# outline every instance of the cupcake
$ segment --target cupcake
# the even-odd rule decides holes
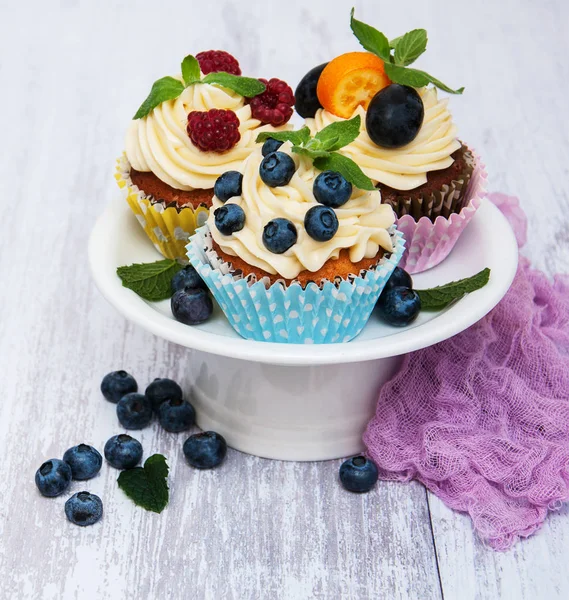
[[[294,97],[289,85],[277,79],[261,80],[242,77],[239,65],[235,58],[223,51],[208,51],[184,58],[181,76],[164,78],[155,82],[148,97],[138,110],[128,129],[126,140],[126,151],[118,161],[116,177],[119,186],[125,190],[128,203],[152,242],[166,258],[185,257],[185,246],[190,235],[207,220],[217,178],[227,170],[240,170],[243,162],[256,147],[255,138],[260,131],[273,131],[281,129],[291,117]]]
[[[405,234],[407,250],[401,266],[414,273],[431,268],[446,257],[478,207],[484,192],[485,171],[477,156],[466,144],[457,138],[457,129],[448,108],[448,98],[439,99],[437,87],[452,93],[462,93],[463,89],[453,90],[428,74],[408,67],[426,48],[427,37],[425,30],[414,30],[392,41],[387,50],[379,44],[370,44],[367,35],[388,41],[383,34],[354,19],[352,14],[351,28],[364,47],[375,52],[351,52],[340,56],[308,73],[297,88],[296,95],[302,99],[302,106],[298,107],[311,131],[316,132],[333,123],[360,116],[361,134],[340,152],[356,162],[381,193],[382,202],[390,205],[396,213],[398,228]]]
[[[188,257],[208,286],[235,330],[246,339],[286,343],[323,343],[346,342],[358,335],[368,320],[382,289],[400,259],[404,249],[403,238],[394,226],[395,218],[392,207],[381,203],[380,191],[361,189],[348,180],[350,171],[344,173],[316,168],[309,151],[303,152],[300,144],[282,143],[271,139],[245,160],[242,179],[225,174],[216,186],[221,195],[215,195],[206,226],[198,230],[188,246]]]

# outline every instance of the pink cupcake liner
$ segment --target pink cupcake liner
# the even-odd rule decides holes
[[[439,215],[433,223],[428,217],[423,217],[417,222],[411,215],[405,215],[397,219],[397,227],[404,235],[406,242],[406,249],[399,266],[412,274],[423,272],[437,265],[447,257],[479,207],[482,200],[486,195],[487,172],[478,155],[473,151],[476,163],[466,193],[470,199],[468,204],[458,213],[453,213],[447,219]]]

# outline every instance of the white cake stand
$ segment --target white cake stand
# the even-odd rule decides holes
[[[126,204],[117,200],[109,206],[94,227],[89,244],[90,265],[95,282],[106,299],[128,319],[155,334],[189,349],[187,365],[193,385],[192,400],[197,412],[197,423],[202,429],[219,431],[235,449],[264,457],[285,460],[322,460],[352,455],[362,450],[361,434],[374,411],[380,386],[397,370],[404,354],[438,343],[466,329],[487,314],[502,298],[511,284],[517,268],[518,251],[514,235],[506,219],[489,201],[484,202],[450,255],[443,263],[427,272],[414,276],[415,288],[422,289],[472,275],[487,266],[492,269],[490,283],[440,313],[422,313],[412,326],[401,329],[383,325],[375,314],[357,339],[345,344],[315,345],[277,344],[244,340],[235,333],[218,307],[208,323],[194,327],[185,326],[173,319],[168,302],[148,303],[123,286],[115,271],[118,266],[161,259]]]

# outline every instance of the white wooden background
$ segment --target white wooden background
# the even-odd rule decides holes
[[[306,70],[342,52],[359,49],[347,26],[351,3],[327,0],[273,2],[196,0],[123,2],[63,0],[0,0],[0,309],[0,598],[68,598],[387,599],[569,598],[569,517],[565,508],[552,515],[539,533],[503,555],[486,549],[473,533],[469,519],[450,511],[418,484],[379,484],[376,492],[358,497],[343,491],[336,480],[339,462],[304,464],[273,462],[230,452],[222,469],[202,473],[189,469],[182,460],[181,443],[184,438],[151,427],[140,434],[146,455],[158,451],[167,455],[171,468],[171,504],[161,516],[144,512],[125,498],[115,483],[117,472],[105,465],[96,480],[72,487],[98,492],[106,505],[103,522],[85,530],[68,524],[62,511],[65,498],[41,499],[33,483],[34,472],[44,459],[61,455],[68,446],[85,441],[102,449],[105,439],[119,431],[112,405],[103,401],[97,386],[107,371],[125,367],[144,385],[157,375],[183,380],[188,351],[156,338],[124,320],[99,295],[89,277],[85,244],[94,220],[117,192],[112,176],[114,158],[121,152],[126,124],[156,78],[175,71],[182,56],[204,49],[225,48],[237,56],[247,74],[282,77],[294,85]],[[378,2],[357,2],[357,16],[394,36],[414,27],[425,27],[430,35],[429,51],[419,64],[452,86],[466,85],[465,95],[451,100],[461,136],[482,153],[488,165],[491,188],[519,195],[531,221],[527,253],[546,272],[569,271],[568,242],[569,127],[568,4],[563,0],[448,1]]]

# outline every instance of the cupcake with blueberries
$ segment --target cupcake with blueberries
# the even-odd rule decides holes
[[[291,117],[294,98],[291,88],[283,81],[242,77],[240,66],[235,58],[223,51],[207,51],[183,59],[180,76],[165,77],[155,82],[148,97],[139,108],[128,129],[125,154],[118,161],[116,176],[119,186],[125,190],[128,203],[148,236],[160,252],[167,258],[184,257],[188,237],[207,220],[212,201],[214,183],[221,174],[229,170],[239,170],[243,162],[256,147],[255,140],[260,131],[274,131],[280,129]]]
[[[324,130],[312,139],[307,128],[300,131],[260,135],[263,146],[249,156],[244,164],[243,173],[227,172],[218,179],[214,188],[213,205],[206,226],[198,230],[188,245],[188,258],[209,288],[235,330],[245,338],[279,343],[323,343],[346,342],[354,338],[364,327],[379,296],[404,251],[404,241],[394,225],[395,217],[391,207],[381,203],[380,193],[352,161],[336,151],[359,134],[359,118]]]
[[[484,194],[485,170],[475,153],[457,138],[457,129],[448,108],[448,99],[439,98],[437,88],[449,93],[462,93],[463,89],[453,90],[428,74],[408,66],[426,49],[427,38],[425,30],[414,30],[389,43],[382,33],[354,19],[352,14],[351,28],[368,52],[351,52],[340,56],[308,73],[297,88],[297,109],[314,133],[334,123],[357,116],[361,117],[361,133],[352,143],[342,149],[342,153],[354,160],[381,192],[382,202],[392,206],[397,216],[398,227],[405,235],[408,249],[402,263],[409,272],[419,272],[436,265],[446,257],[478,207]]]

